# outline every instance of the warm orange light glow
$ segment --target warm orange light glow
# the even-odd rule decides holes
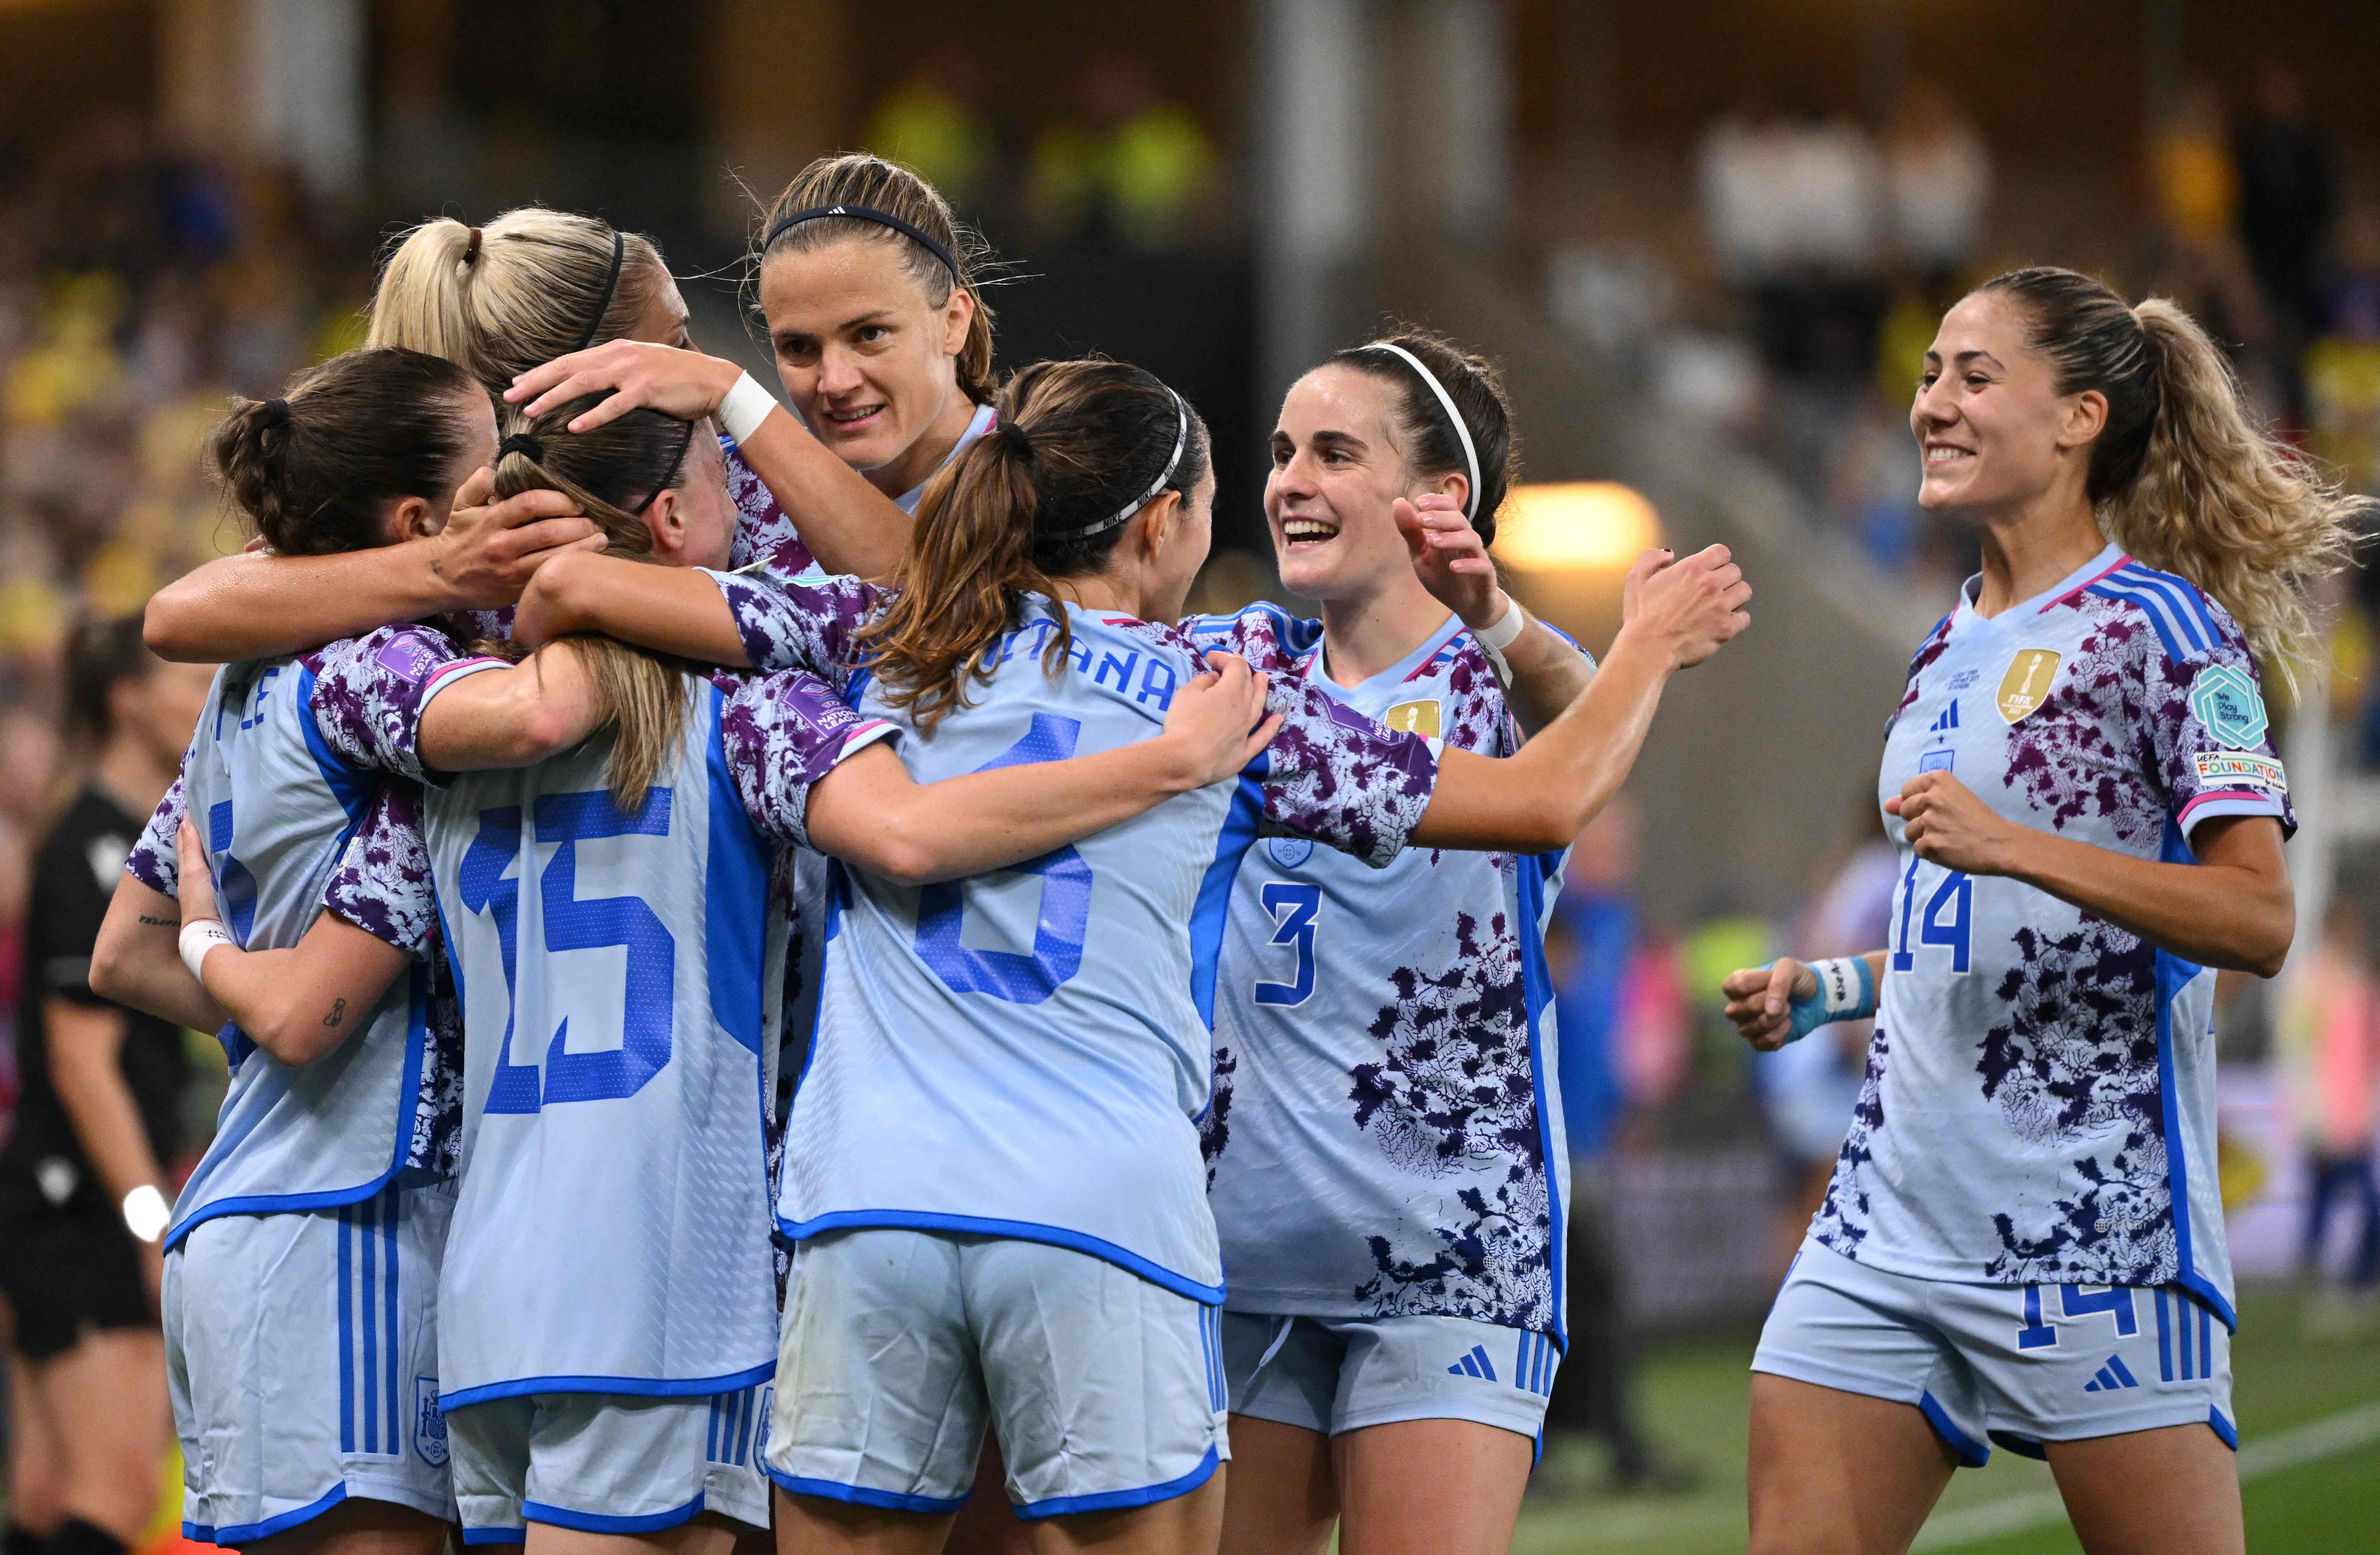
[[[1644,550],[1660,544],[1660,526],[1655,508],[1640,492],[1617,481],[1524,484],[1513,489],[1499,516],[1495,553],[1501,564],[1523,572],[1567,573],[1624,570]]]

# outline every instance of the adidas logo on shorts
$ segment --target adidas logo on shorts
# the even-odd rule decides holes
[[[2110,1391],[2138,1387],[2138,1380],[2130,1371],[2119,1355],[2111,1355],[2092,1379],[2083,1386],[2086,1392]]]

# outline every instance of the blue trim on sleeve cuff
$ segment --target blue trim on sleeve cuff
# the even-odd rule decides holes
[[[955,1511],[966,1501],[969,1491],[947,1499],[905,1494],[787,1475],[764,1462],[761,1466],[771,1482],[788,1493],[881,1509],[922,1514],[943,1514]]]
[[[778,1232],[789,1242],[797,1242],[833,1231],[850,1229],[907,1229],[1007,1238],[1053,1245],[1086,1254],[1114,1264],[1152,1283],[1205,1305],[1220,1306],[1227,1298],[1227,1284],[1205,1285],[1118,1245],[1082,1233],[1036,1222],[953,1215],[927,1211],[886,1209],[834,1211],[806,1221],[790,1221],[781,1214],[776,1217]]]
[[[544,1376],[491,1383],[441,1394],[439,1403],[441,1414],[499,1399],[532,1394],[559,1393],[605,1393],[644,1398],[678,1398],[736,1391],[774,1377],[776,1364],[773,1360],[725,1376],[703,1379],[665,1379],[575,1375]]]
[[[313,1502],[251,1525],[209,1528],[184,1523],[185,1537],[223,1546],[239,1546],[268,1537],[311,1520],[342,1502],[349,1492],[343,1481]],[[201,1528],[198,1536],[189,1531],[195,1526]]]
[[[634,1516],[618,1516],[584,1512],[533,1500],[523,1501],[524,1520],[581,1531],[613,1534],[633,1535],[662,1531],[681,1525],[704,1510],[704,1496],[699,1492],[686,1504],[659,1512]]]
[[[1216,1473],[1220,1461],[1216,1448],[1210,1445],[1201,1462],[1185,1475],[1160,1484],[1119,1491],[1071,1497],[1053,1498],[1014,1507],[1018,1518],[1036,1521],[1056,1516],[1135,1508],[1174,1499],[1197,1489]]]
[[[1929,1391],[1922,1394],[1918,1406],[1930,1426],[1961,1460],[1962,1467],[1980,1468],[1988,1464],[1991,1447],[1966,1435],[1950,1418],[1947,1411]]]
[[[525,1543],[526,1529],[524,1525],[519,1527],[501,1526],[480,1527],[465,1527],[463,1531],[465,1545],[472,1547],[501,1545],[517,1545]]]

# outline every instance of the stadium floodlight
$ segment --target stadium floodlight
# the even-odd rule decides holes
[[[1499,517],[1495,554],[1504,565],[1527,574],[1554,575],[1623,571],[1645,549],[1660,544],[1660,524],[1652,504],[1632,487],[1612,480],[1522,484],[1513,488]]]

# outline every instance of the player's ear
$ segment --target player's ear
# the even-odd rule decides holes
[[[643,516],[652,538],[654,550],[661,554],[674,554],[684,549],[686,526],[678,503],[680,492],[673,488],[664,488],[645,509]]]
[[[407,495],[396,500],[392,505],[385,526],[392,544],[433,536],[443,528],[443,516],[435,511],[427,500],[416,495]]]

